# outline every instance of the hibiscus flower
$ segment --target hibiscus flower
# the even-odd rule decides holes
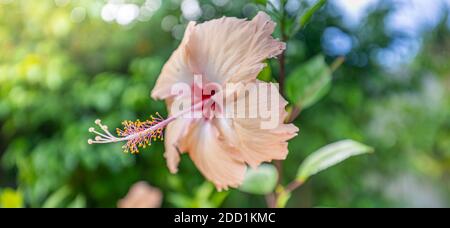
[[[151,94],[152,98],[165,100],[169,111],[169,118],[165,120],[159,117],[147,122],[125,122],[125,130],[118,130],[120,139],[110,135],[106,127],[98,121],[98,125],[106,132],[89,143],[104,143],[126,141],[125,150],[137,151],[137,146],[141,146],[158,137],[162,137],[162,129],[165,128],[165,156],[169,170],[173,173],[177,172],[181,153],[187,153],[201,173],[220,190],[239,186],[243,181],[247,166],[256,167],[262,163],[274,160],[284,160],[288,153],[288,140],[297,135],[298,128],[292,124],[283,124],[287,114],[285,107],[287,103],[280,94],[273,84],[258,81],[257,76],[264,67],[266,59],[276,57],[284,51],[285,44],[273,38],[272,34],[276,25],[267,14],[260,12],[250,21],[243,19],[225,17],[198,24],[190,22],[180,45],[165,65]],[[269,106],[270,113],[275,113],[276,124],[269,127],[262,127],[269,117],[258,115],[240,115],[239,103],[250,112],[261,109],[255,106]],[[186,85],[190,93],[178,93],[173,89],[181,84]],[[260,92],[264,91],[265,99],[250,102]],[[201,117],[185,116],[189,113],[201,113]],[[179,104],[190,104],[186,107],[179,109]],[[229,88],[228,84],[239,84]],[[94,128],[90,130],[98,135]],[[265,87],[270,89],[260,89]]]

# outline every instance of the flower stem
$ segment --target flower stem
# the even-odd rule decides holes
[[[284,51],[278,56],[279,72],[279,87],[280,93],[283,97],[285,94],[285,90],[286,68],[286,60]],[[281,14],[280,22],[281,38],[282,42],[288,42],[288,37],[285,30],[286,28],[285,21],[286,23],[286,15],[285,8],[286,0],[282,0],[280,8]],[[283,175],[283,164],[281,160],[277,160],[273,161],[278,173],[278,177],[277,184],[279,187],[282,183]],[[269,208],[275,208],[279,197],[278,193],[274,192],[266,196],[267,204]]]
[[[278,58],[279,65],[280,69],[279,76],[279,86],[280,92],[284,97],[285,80],[285,56],[284,51]]]
[[[295,190],[301,186],[302,186],[304,182],[298,181],[299,180],[295,180],[293,181],[289,184],[287,186],[285,189],[285,192],[289,193]]]
[[[285,67],[286,63],[285,52],[283,51],[278,58],[279,68],[279,86],[280,92],[284,97],[284,93],[286,74],[286,69]],[[285,7],[286,1],[282,1],[281,8],[280,28],[281,32],[281,40],[286,43],[288,41],[288,37],[285,30],[286,30],[285,21],[286,23],[286,18]]]

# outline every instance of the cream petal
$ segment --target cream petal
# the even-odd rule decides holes
[[[196,124],[185,139],[184,143],[189,154],[193,162],[204,176],[215,185],[218,190],[225,190],[229,187],[238,187],[243,182],[246,169],[246,166],[244,162],[234,159],[230,154],[234,150],[219,139],[219,133],[213,123],[207,120],[202,120]]]
[[[186,48],[186,44],[187,44],[190,38],[195,26],[195,22],[190,22],[187,27],[184,37],[179,47],[174,52],[170,58],[164,66],[159,76],[155,86],[152,91],[151,96],[154,99],[164,99],[168,98],[172,96],[171,91],[173,85],[177,83],[192,83],[194,74],[190,66],[189,57],[189,53]]]
[[[269,162],[273,160],[282,160],[286,159],[288,152],[288,145],[287,140],[295,137],[298,130],[293,124],[289,124],[286,126],[280,126],[279,128],[272,130],[261,130],[259,124],[261,123],[255,119],[247,120],[240,119],[235,121],[235,130],[241,141],[240,152],[240,156],[246,163],[255,168],[263,162]],[[282,127],[286,130],[281,131]]]
[[[274,57],[282,53],[285,48],[285,44],[274,39],[271,35],[275,29],[275,24],[266,13],[260,12],[253,20],[249,21],[241,19],[226,17],[209,21],[195,26],[187,43],[187,48],[196,73],[204,75],[208,81],[223,84],[227,82],[244,82],[256,79],[257,75],[266,65],[262,62],[269,58]]]
[[[170,172],[175,174],[178,170],[178,165],[180,161],[180,151],[179,147],[181,146],[180,143],[181,139],[186,136],[193,121],[192,119],[183,118],[181,117],[170,123],[167,127],[165,131],[165,150],[164,157],[166,158],[166,162]]]
[[[239,139],[236,135],[234,131],[233,120],[228,118],[216,118],[212,121],[214,121],[214,125],[216,126],[220,133],[219,138],[229,145],[231,147],[237,147],[239,144]]]
[[[279,119],[278,125],[271,129],[261,129],[261,122],[265,120],[260,118],[252,118],[248,116],[241,118],[233,118],[232,121],[221,121],[218,125],[223,138],[228,139],[227,141],[239,142],[235,147],[239,148],[239,153],[232,153],[236,158],[244,161],[252,167],[256,167],[263,162],[269,162],[273,160],[284,160],[288,153],[288,145],[287,141],[297,135],[298,129],[294,124],[284,124],[284,119],[286,118],[287,114],[285,107],[288,103],[281,96],[277,90],[275,98],[279,100],[279,107],[271,107],[279,110]],[[239,102],[240,99],[248,99],[248,96],[252,93],[241,92],[239,98],[234,102]],[[269,85],[268,83],[258,82],[257,83],[262,83],[265,85]],[[262,104],[258,103],[253,105],[258,106]],[[252,107],[246,106],[247,110],[248,110]],[[255,111],[258,107],[253,107]],[[256,87],[251,87],[252,89],[256,89]],[[274,104],[274,102],[270,102],[270,104]],[[236,112],[240,110],[235,110]]]
[[[154,187],[143,181],[141,181],[134,184],[130,189],[126,196],[122,199],[118,201],[118,207],[121,208],[157,208],[161,207],[162,199],[163,199],[163,195],[160,189]]]

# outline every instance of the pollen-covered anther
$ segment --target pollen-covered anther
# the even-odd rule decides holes
[[[123,129],[116,128],[116,132],[118,137],[112,135],[109,131],[107,126],[102,124],[100,120],[96,120],[94,124],[98,125],[102,132],[97,131],[95,128],[89,128],[89,132],[96,134],[95,140],[90,139],[87,143],[91,144],[112,143],[117,142],[126,141],[126,144],[122,147],[125,152],[135,154],[139,153],[139,148],[145,148],[151,145],[152,141],[163,138],[163,128],[167,125],[168,121],[166,121],[156,112],[157,117],[150,116],[151,119],[146,121],[136,120],[135,122],[126,120],[128,121],[122,121]]]

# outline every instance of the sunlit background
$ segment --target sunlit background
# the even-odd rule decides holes
[[[98,116],[115,128],[124,119],[144,119],[156,111],[165,114],[165,104],[150,99],[149,95],[162,66],[182,38],[188,21],[204,21],[225,16],[252,18],[259,10],[280,7],[279,1],[271,0],[271,4],[261,6],[257,1],[205,0],[0,0],[0,207],[116,207],[134,183],[143,180],[162,191],[162,207],[265,207],[264,197],[252,196],[237,190],[219,193],[203,178],[187,157],[183,157],[178,175],[171,175],[165,166],[162,143],[157,143],[137,156],[122,153],[119,145],[91,146],[86,143],[90,136],[87,130]],[[290,153],[284,167],[286,181],[294,177],[298,166],[309,153],[326,144],[345,138],[358,140],[374,147],[376,154],[352,159],[317,176],[300,189],[289,203],[288,207],[450,207],[450,0],[330,0],[328,4],[314,16],[308,26],[288,42],[288,71],[321,52],[330,64],[338,56],[345,56],[346,62],[334,73],[332,89],[322,101],[303,112],[295,123],[300,129],[300,135],[290,142]],[[286,12],[294,16],[308,8],[315,0],[288,0]]]

